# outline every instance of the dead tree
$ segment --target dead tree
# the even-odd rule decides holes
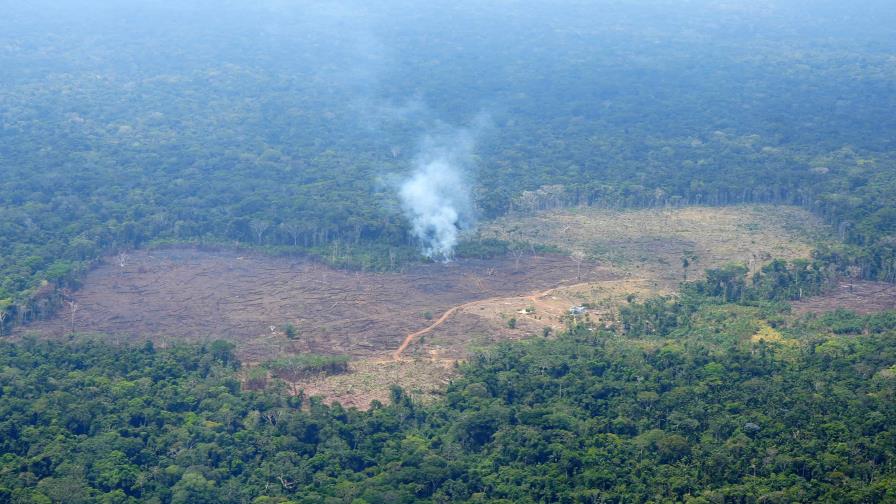
[[[276,426],[281,416],[282,412],[278,409],[274,409],[265,412],[261,414],[262,418],[268,421],[271,426]]]
[[[299,223],[293,222],[285,222],[280,225],[281,229],[283,230],[292,237],[294,246],[297,246],[298,238],[302,233],[302,228]]]
[[[477,275],[471,275],[472,283],[478,288],[480,292],[484,292],[486,290],[483,283],[482,279]]]
[[[514,257],[515,263],[515,270],[518,271],[520,266],[520,261],[525,252],[525,249],[520,247],[521,248],[515,248],[511,251]]]
[[[274,367],[273,374],[286,382],[290,385],[294,396],[299,396],[301,389],[298,382],[307,377],[307,369],[300,360],[294,358],[288,359]]]
[[[270,222],[262,220],[253,219],[250,223],[250,228],[257,237],[257,239],[260,246],[262,238],[264,233],[270,226]]]
[[[0,299],[0,337],[2,337],[5,326],[5,322],[10,314],[9,309],[13,304],[11,299]]]
[[[332,264],[336,264],[336,262],[339,257],[339,241],[337,240],[333,242],[333,245],[331,257],[331,262]]]
[[[127,262],[129,257],[127,253],[125,252],[121,252],[118,257],[118,263],[120,267],[120,272],[123,276],[124,270],[127,265]]]
[[[572,260],[576,263],[577,267],[577,274],[576,276],[577,280],[581,280],[581,264],[585,261],[586,257],[584,253],[580,251],[574,251],[570,256]]]
[[[74,335],[75,333],[75,316],[78,309],[78,303],[73,300],[66,301],[69,307],[70,313],[71,334]]]
[[[277,478],[283,487],[283,488],[287,490],[291,490],[294,485],[294,482],[288,480],[282,475],[278,475]]]

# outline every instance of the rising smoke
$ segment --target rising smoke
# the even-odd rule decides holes
[[[476,224],[471,193],[475,139],[488,121],[482,115],[471,129],[464,129],[428,136],[423,140],[419,154],[415,158],[413,172],[400,183],[398,194],[404,213],[411,223],[413,232],[420,242],[424,256],[434,259],[447,261],[452,258],[461,232],[472,228]]]

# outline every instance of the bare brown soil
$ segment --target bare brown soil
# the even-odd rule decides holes
[[[76,292],[75,332],[100,333],[135,340],[148,338],[158,342],[224,339],[235,343],[240,357],[253,363],[284,354],[306,352],[367,357],[402,350],[414,339],[406,336],[431,326],[424,313],[447,320],[459,304],[498,297],[522,295],[576,280],[577,265],[568,258],[557,255],[526,257],[519,260],[463,260],[447,263],[417,265],[401,273],[367,273],[336,270],[309,260],[180,248],[132,253],[123,269],[113,258],[87,275],[82,289]],[[24,331],[59,337],[71,332],[69,315],[64,310],[54,320],[29,325]],[[598,267],[581,268],[582,278],[595,281],[615,278],[614,272]],[[299,338],[288,340],[281,330],[286,322],[297,326]]]
[[[454,372],[456,362],[501,340],[531,337],[562,330],[570,306],[588,303],[590,320],[612,327],[618,315],[618,307],[631,293],[641,298],[672,293],[685,274],[694,279],[703,269],[736,260],[756,269],[769,259],[807,257],[815,239],[824,238],[824,227],[808,213],[792,207],[748,207],[623,211],[573,209],[506,218],[483,226],[478,235],[554,246],[573,256],[526,254],[522,257],[419,265],[395,273],[369,273],[335,270],[309,260],[182,248],[134,252],[122,269],[117,258],[111,258],[87,276],[82,290],[76,292],[75,331],[130,341],[151,339],[159,343],[224,339],[236,343],[238,356],[251,364],[292,353],[348,354],[354,357],[347,374],[309,379],[296,385],[307,393],[365,409],[373,399],[386,401],[394,383],[422,400],[438,396]],[[830,307],[876,306],[869,299],[892,308],[894,295],[863,284],[844,294],[831,293]],[[57,338],[71,333],[70,316],[64,309],[55,319],[19,329],[17,335],[32,333]],[[281,330],[287,322],[296,325],[300,337],[290,341]],[[822,298],[815,298],[796,310],[813,311]],[[682,269],[682,256],[692,257],[689,271]]]
[[[880,282],[862,281],[851,279],[843,279],[837,283],[833,290],[823,295],[815,296],[803,301],[792,303],[794,313],[800,315],[811,313],[821,313],[841,309],[851,310],[861,314],[867,314],[896,309],[896,285]]]
[[[399,385],[418,400],[428,401],[441,396],[452,377],[456,374],[455,361],[447,359],[403,359],[398,361],[389,358],[385,359],[360,359],[349,363],[349,373],[309,379],[299,384],[306,396],[320,396],[340,402],[343,406],[367,409],[373,399],[388,404],[391,384]]]

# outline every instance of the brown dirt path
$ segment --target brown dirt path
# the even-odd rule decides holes
[[[359,358],[399,356],[415,338],[437,327],[462,338],[464,329],[446,322],[463,306],[486,299],[518,296],[574,278],[579,265],[561,255],[541,255],[537,257],[459,260],[454,262],[412,265],[401,271],[382,273],[336,270],[304,258],[272,257],[226,250],[211,251],[185,247],[132,252],[123,268],[112,257],[88,274],[83,288],[73,294],[78,306],[75,322],[76,332],[130,341],[154,340],[158,345],[224,339],[235,343],[240,360],[251,363],[296,353],[344,354]],[[32,334],[45,337],[66,338],[71,332],[71,320],[64,311],[53,318],[18,328],[16,337]],[[618,274],[606,268],[588,268],[587,278],[597,280],[615,278]],[[298,337],[290,341],[281,328],[288,322],[298,329]],[[435,324],[421,319],[424,312],[443,313],[443,318]],[[397,350],[405,335],[412,335],[405,346]]]
[[[392,354],[393,360],[400,360],[402,354],[415,339],[430,332],[441,325],[448,320],[451,316],[465,307],[473,305],[481,302],[484,300],[479,300],[456,306],[451,308],[442,314],[442,316],[429,326],[425,328],[407,335],[399,347]]]
[[[479,304],[487,303],[510,299],[517,299],[522,298],[528,300],[534,305],[544,305],[541,299],[560,289],[569,287],[573,288],[589,284],[587,282],[568,286],[564,284],[525,296],[513,296],[509,297],[505,296],[491,298],[473,301],[452,307],[443,313],[437,320],[427,327],[418,331],[408,334],[404,339],[399,347],[393,352],[392,356],[393,360],[400,360],[403,353],[416,339],[431,332],[443,324],[454,315],[465,308]]]

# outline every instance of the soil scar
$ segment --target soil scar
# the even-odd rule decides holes
[[[401,355],[416,338],[428,333],[444,323],[446,321],[455,313],[464,308],[486,300],[478,300],[453,307],[443,313],[443,315],[431,325],[421,330],[407,335],[398,349],[392,354],[393,360],[400,360]]]
[[[498,297],[478,300],[462,304],[451,308],[442,314],[442,316],[429,326],[425,328],[407,335],[398,349],[393,352],[392,357],[395,361],[400,360],[402,354],[414,340],[430,332],[440,326],[456,313],[465,308],[479,303],[499,300],[504,299],[517,299],[521,298],[530,300],[534,304],[538,304],[540,299],[565,286],[562,284],[553,288],[544,291],[531,294],[527,296],[515,297]]]

